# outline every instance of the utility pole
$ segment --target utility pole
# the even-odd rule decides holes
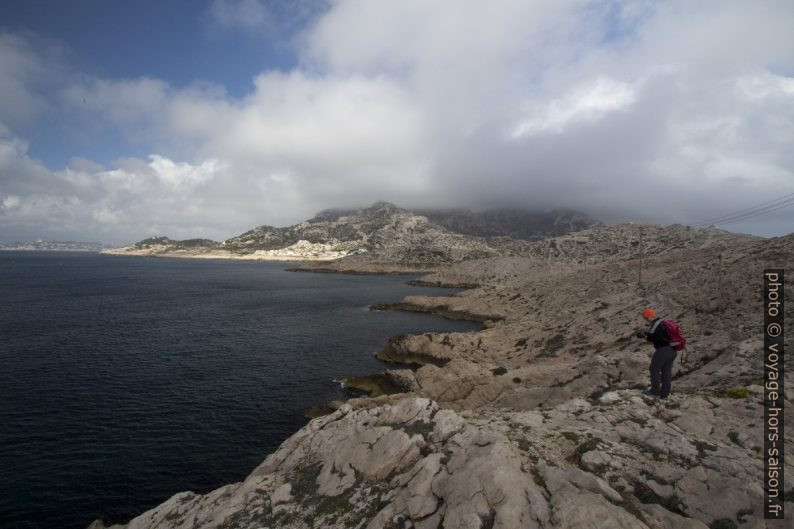
[[[643,235],[642,226],[639,229],[639,250],[640,254],[639,267],[639,273],[638,282],[639,286],[642,286],[642,277],[643,255]]]
[[[723,296],[721,287],[723,270],[722,261],[722,253],[720,252],[718,257],[719,259],[718,283],[718,307],[721,312],[723,306],[722,299]]]

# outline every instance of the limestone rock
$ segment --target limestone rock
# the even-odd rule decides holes
[[[609,456],[609,454],[600,450],[592,450],[584,453],[581,457],[581,465],[591,472],[594,472],[602,468],[615,465],[615,460]]]
[[[277,505],[291,501],[292,497],[291,492],[292,486],[290,483],[286,483],[280,487],[273,492],[270,497],[272,505]]]
[[[708,529],[707,525],[697,519],[687,518],[671,512],[656,504],[641,504],[640,507],[644,514],[646,519],[650,522],[653,529]]]
[[[438,498],[433,494],[432,489],[433,480],[441,471],[441,462],[442,454],[435,453],[425,458],[417,464],[415,468],[416,472],[414,476],[407,484],[402,494],[406,507],[407,512],[411,519],[415,520],[419,520],[432,514],[436,511],[438,504]]]
[[[609,502],[601,495],[578,489],[563,480],[552,496],[552,522],[555,527],[570,529],[589,529],[593,528],[604,529],[648,529],[647,525],[624,509]]]
[[[553,468],[543,463],[538,466],[538,469],[545,479],[548,489],[553,493],[563,489],[567,483],[573,484],[580,489],[587,490],[601,495],[610,500],[617,502],[623,501],[621,495],[601,479],[591,473],[585,472],[575,468],[564,470]]]
[[[450,437],[462,429],[465,423],[463,419],[453,411],[448,410],[440,410],[435,416],[435,426],[431,435],[431,441],[438,443],[443,443]]]

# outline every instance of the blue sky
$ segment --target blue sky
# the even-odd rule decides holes
[[[69,51],[73,68],[103,77],[116,78],[154,77],[182,87],[200,80],[222,84],[230,95],[239,97],[252,91],[252,77],[260,72],[273,69],[288,70],[296,65],[296,50],[290,42],[300,28],[297,23],[307,23],[310,17],[303,19],[297,14],[285,11],[291,2],[270,2],[261,4],[269,20],[246,28],[232,22],[222,23],[214,13],[212,1],[189,0],[118,2],[103,0],[4,0],[3,5],[3,26],[13,32],[31,31],[62,42]]]
[[[285,225],[300,222],[322,208],[359,206],[385,199],[406,207],[571,207],[608,222],[695,223],[794,193],[794,4],[788,1],[580,0],[541,1],[417,0],[227,0],[150,2],[5,0],[0,11],[0,241],[37,238],[128,242],[152,236],[227,238],[260,224]],[[793,207],[724,226],[728,229],[770,236],[788,233],[794,223]]]
[[[291,2],[285,1],[261,3],[261,13],[267,20],[247,26],[236,21],[225,21],[217,11],[224,2],[190,0],[118,2],[103,0],[6,0],[2,7],[2,27],[11,34],[29,35],[36,46],[57,48],[67,68],[76,73],[111,79],[133,79],[143,77],[159,79],[176,88],[211,82],[233,99],[243,97],[253,90],[253,77],[261,72],[271,70],[288,71],[296,66],[297,56],[293,41],[303,24],[309,23],[324,4],[304,5],[298,12],[289,11]],[[63,167],[75,156],[89,157],[102,163],[109,163],[121,156],[146,156],[151,147],[141,142],[128,143],[114,131],[108,131],[100,137],[80,139],[66,129],[53,128],[51,120],[46,128],[39,124],[26,130],[31,141],[30,153],[51,167]],[[230,2],[229,6],[246,4]],[[70,116],[59,116],[63,121]]]

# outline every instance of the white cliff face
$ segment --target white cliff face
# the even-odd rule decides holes
[[[202,259],[262,260],[267,261],[333,261],[351,255],[364,255],[368,251],[355,243],[341,243],[337,241],[326,243],[311,243],[305,240],[301,240],[296,243],[286,247],[273,250],[257,250],[251,253],[239,254],[217,248],[180,248],[167,244],[152,244],[141,247],[133,245],[117,249],[107,250],[100,253],[112,255],[176,257]]]
[[[351,255],[359,255],[366,253],[366,249],[361,248],[355,244],[345,244],[335,241],[328,243],[312,243],[305,240],[301,240],[290,246],[284,248],[273,250],[258,250],[253,253],[252,257],[267,260],[320,260],[325,261],[339,259]]]

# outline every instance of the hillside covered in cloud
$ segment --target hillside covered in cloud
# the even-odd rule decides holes
[[[794,89],[794,8],[789,1],[728,2],[514,1],[446,3],[417,1],[266,2],[257,0],[217,0],[179,13],[185,30],[168,45],[165,35],[128,35],[141,50],[125,62],[109,60],[116,39],[89,47],[63,31],[55,37],[26,25],[8,25],[0,34],[3,97],[0,103],[0,214],[3,239],[72,238],[122,242],[166,232],[177,238],[210,237],[219,241],[256,224],[290,225],[326,207],[353,207],[384,198],[410,208],[569,207],[606,220],[690,224],[783,196],[793,191]],[[783,234],[792,222],[792,208],[726,227],[762,235]],[[149,19],[158,28],[157,11],[127,7],[130,21]],[[80,3],[62,15],[72,21],[80,16]]]

